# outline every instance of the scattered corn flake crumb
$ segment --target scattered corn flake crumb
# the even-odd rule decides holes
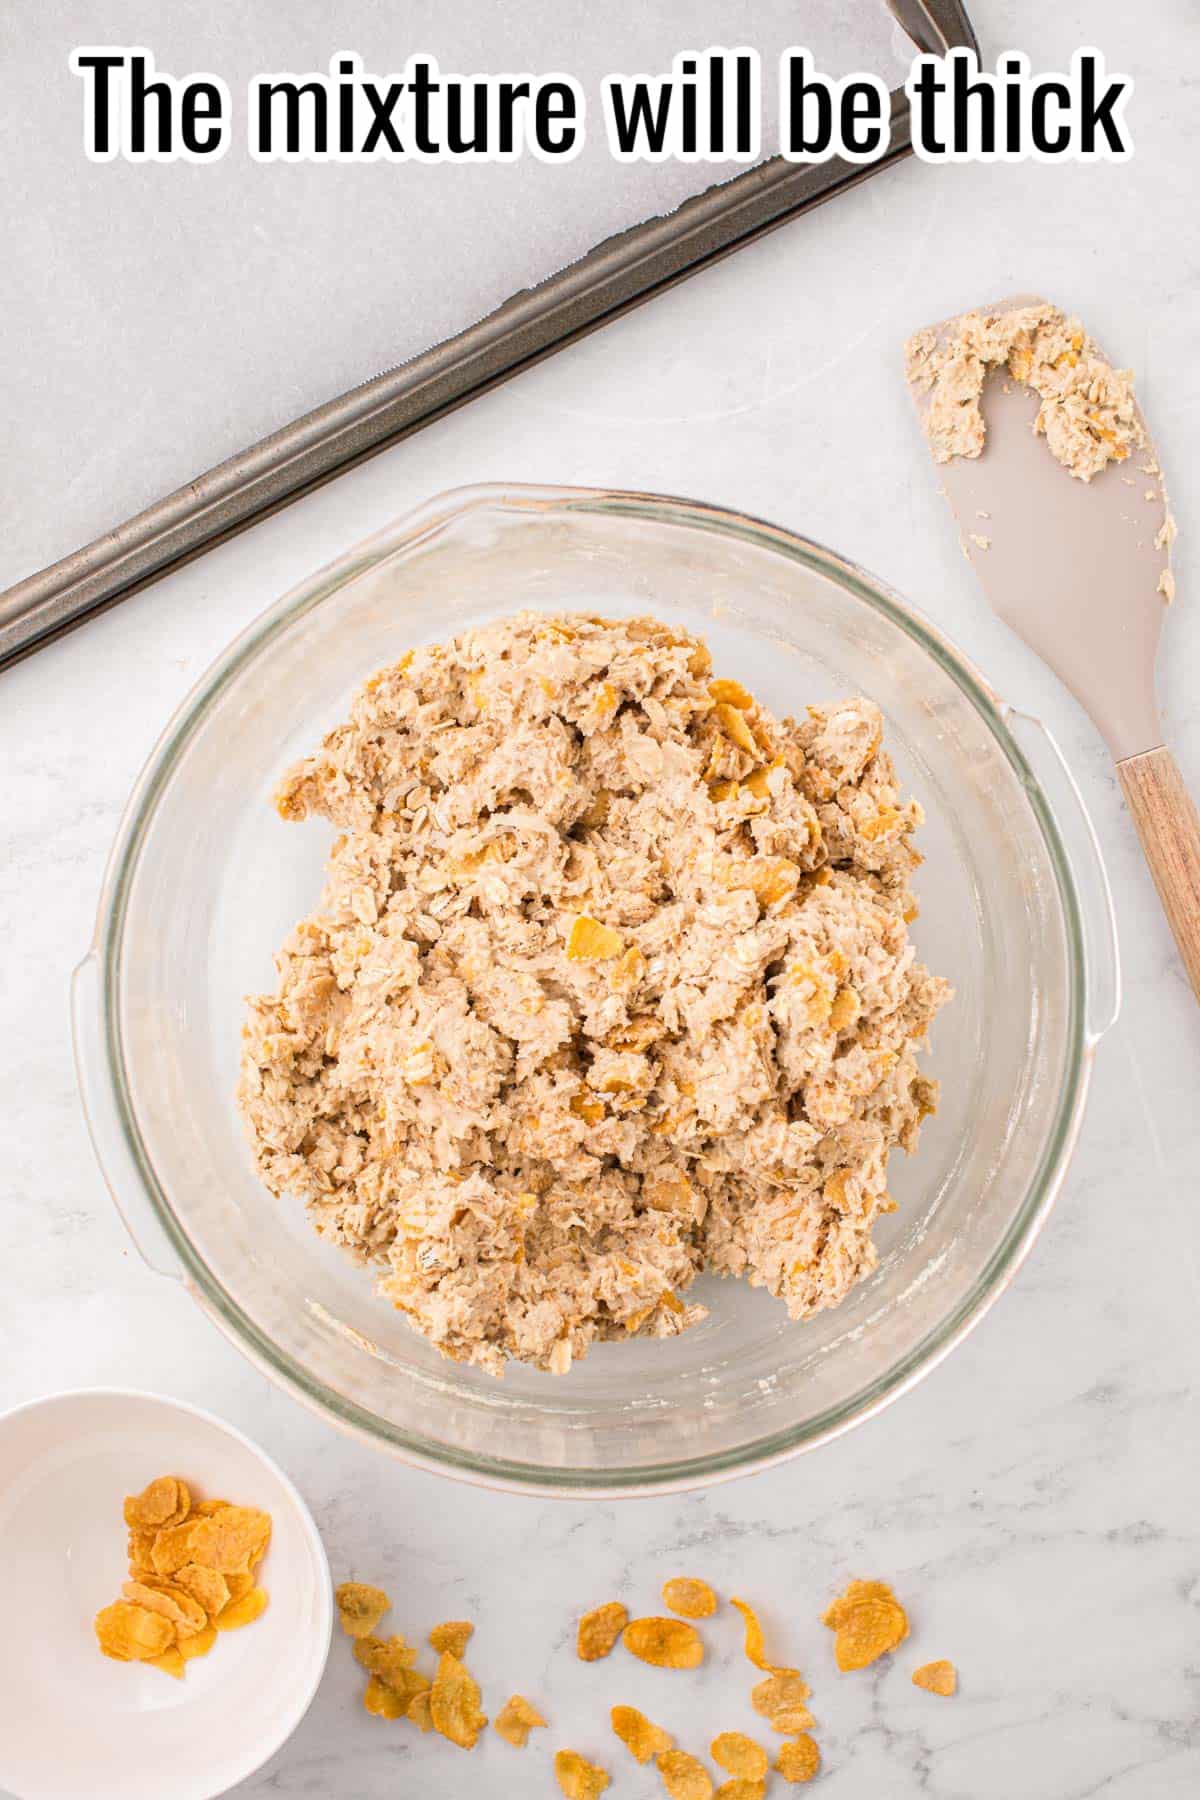
[[[94,1627],[99,1646],[107,1657],[125,1661],[148,1661],[159,1656],[174,1643],[175,1628],[164,1616],[122,1599],[102,1609],[95,1618]]]
[[[663,1787],[671,1800],[712,1800],[713,1784],[710,1776],[698,1759],[683,1750],[674,1748],[657,1754],[656,1764]]]
[[[670,1579],[664,1583],[661,1592],[663,1601],[672,1612],[688,1619],[703,1619],[716,1613],[718,1603],[716,1594],[708,1583],[698,1578],[678,1577]]]
[[[762,1779],[757,1780],[735,1777],[722,1783],[716,1790],[714,1800],[765,1800],[766,1790],[766,1782]]]
[[[788,1782],[794,1784],[803,1784],[812,1780],[821,1767],[821,1753],[814,1739],[806,1732],[783,1744],[780,1748],[775,1767],[778,1773]]]
[[[336,1590],[336,1601],[342,1629],[349,1636],[356,1639],[371,1635],[392,1604],[388,1595],[382,1588],[359,1582],[344,1582]]]
[[[560,1750],[555,1755],[554,1768],[559,1787],[567,1800],[596,1800],[609,1785],[609,1776],[602,1768],[589,1762],[578,1753],[571,1750]]]
[[[754,1687],[751,1697],[754,1708],[767,1719],[775,1730],[784,1733],[808,1730],[815,1721],[805,1702],[810,1697],[811,1689],[798,1673],[791,1671],[771,1675]]]
[[[628,1609],[620,1602],[608,1602],[584,1615],[579,1622],[577,1632],[577,1654],[580,1660],[593,1661],[607,1656],[613,1649],[628,1621]]]
[[[970,542],[980,549],[985,551],[990,548],[991,540],[988,536],[978,533],[973,532],[968,534]]]
[[[1175,577],[1171,569],[1165,568],[1161,574],[1157,586],[1157,591],[1163,595],[1165,601],[1169,604],[1174,600],[1176,591]]]
[[[896,1648],[910,1634],[907,1616],[888,1584],[880,1582],[851,1581],[843,1595],[833,1602],[823,1616],[822,1622],[835,1632],[835,1660],[840,1671],[847,1672],[864,1668]]]
[[[465,1652],[466,1646],[474,1632],[474,1624],[468,1621],[446,1621],[432,1628],[428,1637],[429,1644],[439,1655],[448,1651],[461,1660]]]
[[[768,1753],[751,1738],[741,1732],[724,1732],[715,1738],[709,1747],[713,1760],[729,1774],[758,1781],[766,1776],[769,1765]]]
[[[446,1651],[441,1657],[430,1695],[430,1714],[434,1728],[447,1740],[462,1748],[472,1749],[480,1732],[489,1721],[480,1708],[480,1689],[459,1658]]]
[[[531,1729],[546,1726],[547,1721],[526,1698],[515,1693],[505,1703],[493,1722],[494,1728],[501,1737],[512,1746],[521,1748],[525,1747]]]
[[[400,1696],[406,1710],[421,1693],[430,1693],[432,1689],[432,1682],[429,1676],[415,1669],[411,1669],[402,1673],[391,1685]]]
[[[956,1667],[952,1662],[943,1659],[932,1661],[920,1666],[913,1672],[912,1679],[913,1684],[920,1688],[943,1697],[949,1697],[955,1694],[958,1680]]]
[[[611,1710],[610,1718],[613,1730],[640,1764],[645,1764],[653,1757],[672,1748],[674,1743],[671,1735],[651,1721],[635,1707],[616,1704]]]
[[[700,1665],[704,1657],[704,1644],[693,1626],[681,1619],[652,1616],[633,1620],[626,1626],[622,1636],[623,1645],[635,1656],[652,1666],[676,1669],[693,1669]]]
[[[217,1630],[223,1632],[242,1628],[258,1619],[268,1606],[268,1595],[262,1588],[254,1587],[237,1600],[232,1600],[217,1616],[214,1622]]]
[[[405,1703],[400,1695],[377,1676],[372,1675],[367,1682],[362,1698],[363,1707],[374,1716],[393,1721],[405,1715]]]
[[[776,1665],[765,1659],[764,1637],[762,1627],[754,1608],[739,1598],[732,1596],[729,1603],[740,1612],[745,1623],[744,1652],[749,1661],[755,1666],[769,1673],[782,1675],[797,1673],[784,1666]]]
[[[402,1687],[406,1675],[412,1671],[417,1657],[417,1650],[408,1644],[402,1634],[395,1634],[385,1641],[369,1635],[354,1642],[353,1653],[356,1661],[365,1669],[394,1687]]]

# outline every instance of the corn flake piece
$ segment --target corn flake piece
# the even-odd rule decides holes
[[[851,1607],[866,1600],[894,1601],[895,1597],[892,1588],[884,1582],[853,1580],[848,1585],[844,1595],[837,1597],[827,1609],[822,1621],[834,1629]]]
[[[393,1721],[405,1716],[406,1704],[402,1697],[376,1676],[372,1675],[369,1679],[363,1693],[362,1699],[365,1710],[377,1717]]]
[[[559,1750],[554,1757],[554,1771],[560,1789],[567,1800],[596,1800],[610,1784],[610,1779],[606,1771],[583,1758],[579,1753],[571,1750]]]
[[[698,1578],[679,1577],[664,1582],[661,1592],[663,1601],[671,1611],[687,1619],[703,1619],[716,1613],[718,1603],[716,1594],[708,1583]]]
[[[769,1721],[774,1729],[782,1733],[790,1733],[809,1729],[815,1721],[805,1703],[812,1691],[797,1672],[788,1671],[774,1674],[756,1685],[752,1692],[751,1698],[754,1708]]]
[[[190,1509],[190,1496],[187,1487],[174,1476],[163,1476],[151,1481],[140,1494],[127,1497],[124,1502],[124,1516],[126,1524],[133,1530],[155,1530],[182,1522]]]
[[[215,1625],[209,1624],[199,1631],[179,1639],[177,1646],[181,1657],[185,1662],[204,1656],[211,1650],[216,1641],[217,1631]]]
[[[247,1572],[226,1572],[223,1577],[229,1591],[229,1597],[231,1601],[238,1600],[244,1597],[255,1586],[253,1573]]]
[[[122,1598],[153,1612],[159,1613],[175,1627],[176,1636],[181,1638],[203,1629],[208,1621],[203,1607],[182,1589],[166,1583],[154,1586],[132,1580],[122,1584]]]
[[[740,1732],[726,1732],[717,1736],[709,1748],[715,1762],[730,1774],[752,1780],[761,1780],[766,1776],[769,1766],[769,1754],[756,1742]]]
[[[141,1579],[146,1574],[155,1574],[153,1562],[153,1548],[157,1533],[156,1529],[130,1528],[127,1540],[127,1552],[130,1574],[135,1578]]]
[[[628,1611],[621,1602],[609,1602],[583,1615],[579,1621],[577,1632],[577,1654],[580,1660],[593,1661],[607,1656],[613,1649],[628,1621]]]
[[[715,1800],[765,1800],[766,1790],[766,1781],[741,1778],[732,1778],[720,1785],[716,1791]]]
[[[258,1508],[227,1506],[189,1526],[191,1554],[188,1560],[223,1573],[246,1573],[261,1559],[269,1543],[271,1528],[270,1516]]]
[[[624,940],[619,932],[582,913],[573,920],[567,940],[566,953],[569,960],[609,960],[620,955],[625,947]]]
[[[824,1613],[822,1622],[835,1632],[835,1660],[840,1671],[847,1672],[863,1668],[896,1648],[909,1634],[907,1615],[886,1583],[851,1581],[843,1595],[837,1598]]]
[[[920,1688],[943,1697],[953,1696],[957,1689],[957,1670],[953,1663],[944,1659],[930,1662],[919,1667],[913,1672],[912,1679],[913,1684]]]
[[[226,1509],[231,1504],[225,1499],[211,1499],[195,1503],[192,1508],[191,1516],[195,1518],[210,1517]]]
[[[169,1674],[176,1679],[183,1679],[185,1672],[185,1660],[179,1646],[171,1646],[156,1657],[149,1659],[150,1665]]]
[[[803,1784],[811,1781],[821,1767],[821,1756],[819,1748],[811,1736],[805,1733],[784,1743],[780,1748],[775,1768],[785,1781],[794,1784]]]
[[[128,1661],[148,1661],[160,1655],[175,1642],[175,1627],[161,1614],[123,1600],[109,1605],[96,1615],[94,1628],[101,1651],[111,1659]]]
[[[664,1788],[671,1800],[712,1800],[713,1784],[710,1776],[701,1763],[692,1755],[679,1749],[672,1749],[661,1753],[656,1758],[656,1765]]]
[[[732,1596],[729,1603],[740,1612],[745,1623],[744,1652],[748,1660],[761,1670],[775,1675],[796,1674],[792,1669],[769,1662],[765,1657],[763,1629],[755,1611],[747,1602]]]
[[[515,1693],[505,1703],[493,1722],[494,1728],[501,1737],[513,1747],[524,1748],[531,1728],[546,1727],[547,1721],[526,1698]]]
[[[717,702],[715,709],[716,715],[723,735],[737,747],[753,755],[757,755],[759,748],[742,711],[727,702]]]
[[[406,1708],[406,1717],[417,1726],[424,1734],[432,1729],[432,1720],[430,1710],[431,1685],[420,1690],[411,1697]]]
[[[188,1564],[179,1569],[172,1578],[174,1586],[191,1596],[203,1609],[210,1620],[223,1610],[233,1597],[227,1579],[218,1571],[201,1567],[195,1564]]]
[[[369,1584],[354,1582],[344,1582],[337,1588],[335,1597],[342,1629],[348,1636],[357,1639],[371,1635],[380,1621],[390,1608],[390,1598],[384,1590]]]
[[[757,799],[768,800],[770,795],[769,777],[774,768],[784,766],[781,759],[770,764],[762,764],[749,772],[742,784],[751,795]]]
[[[640,1764],[644,1764],[657,1755],[673,1748],[673,1739],[664,1729],[656,1725],[637,1709],[631,1706],[617,1705],[611,1709],[610,1717],[613,1730]]]
[[[375,1679],[381,1680],[399,1700],[401,1710],[407,1714],[409,1708],[421,1694],[428,1694],[431,1690],[432,1684],[428,1676],[415,1669],[405,1669],[396,1672],[391,1678],[376,1674]]]
[[[405,1684],[405,1679],[413,1670],[417,1655],[416,1648],[407,1644],[403,1636],[396,1634],[385,1641],[369,1635],[356,1641],[353,1648],[354,1659],[365,1669],[393,1687],[402,1688]]]
[[[708,683],[708,693],[714,702],[727,704],[741,711],[752,709],[755,704],[754,697],[737,681],[725,678],[717,678]]]
[[[223,1632],[241,1628],[257,1620],[267,1608],[269,1595],[260,1587],[253,1587],[250,1591],[237,1600],[232,1600],[217,1616],[214,1622],[216,1629]]]
[[[661,1617],[647,1617],[632,1621],[624,1630],[622,1641],[631,1653],[652,1666],[676,1669],[693,1669],[700,1665],[704,1657],[704,1644],[693,1626],[680,1619]]]
[[[155,1573],[161,1577],[170,1578],[182,1567],[198,1559],[193,1555],[193,1538],[199,1527],[199,1522],[189,1521],[161,1529],[156,1534],[151,1548],[150,1559]]]
[[[448,1652],[442,1654],[430,1695],[430,1712],[433,1726],[444,1738],[460,1747],[469,1749],[473,1747],[480,1732],[489,1722],[479,1707],[480,1693],[478,1685],[458,1658]]]
[[[448,1621],[433,1628],[429,1634],[428,1641],[433,1650],[440,1655],[447,1651],[461,1660],[474,1630],[473,1624],[468,1621]]]

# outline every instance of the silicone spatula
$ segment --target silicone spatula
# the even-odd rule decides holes
[[[1033,433],[1038,397],[1002,369],[989,375],[982,400],[987,436],[981,456],[936,465],[969,558],[993,610],[1044,659],[1085,707],[1110,749],[1147,861],[1194,991],[1200,999],[1200,818],[1164,739],[1155,697],[1154,666],[1166,609],[1161,583],[1171,561],[1165,487],[1151,439],[1123,463],[1110,463],[1088,483],[1073,477],[1053,457],[1043,436]],[[1042,304],[1035,296],[1021,295],[984,309],[989,312]],[[929,397],[913,388],[918,413],[923,414]],[[957,322],[950,318],[932,329],[947,335]]]

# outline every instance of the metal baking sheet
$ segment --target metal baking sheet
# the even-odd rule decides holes
[[[131,412],[118,420],[93,416],[81,391],[67,453],[79,470],[67,492],[85,494],[93,530],[196,464],[178,464],[254,421],[277,425],[264,437],[0,594],[0,668],[219,541],[632,307],[908,153],[907,105],[898,89],[893,92],[891,151],[880,164],[795,166],[773,156],[719,185],[688,194],[705,173],[680,165],[645,165],[637,181],[600,146],[564,171],[532,165],[502,224],[510,237],[539,213],[539,181],[582,171],[586,225],[562,202],[539,253],[550,258],[576,246],[571,234],[632,215],[640,219],[471,323],[472,298],[488,292],[449,278],[483,261],[495,282],[489,248],[462,226],[447,247],[435,199],[373,243],[371,214],[343,224],[347,256],[369,250],[357,284],[379,271],[366,313],[378,342],[407,360],[286,422],[271,406],[295,409],[353,369],[353,356],[370,354],[342,316],[304,312],[304,256],[295,247],[278,290],[279,261],[254,289],[261,304],[247,308],[243,266],[240,293],[227,298],[246,313],[244,331],[203,331],[203,309],[162,345],[124,344],[119,332],[94,334],[86,352],[130,356]],[[619,68],[659,68],[684,44],[755,42],[769,71],[781,47],[801,39],[830,74],[868,66],[897,81],[915,46],[935,50],[975,41],[958,0],[864,0],[849,9],[837,0],[811,0],[801,11],[758,5],[751,21],[680,4],[655,11],[656,37],[623,43]],[[307,254],[326,263],[339,248],[338,186],[320,195],[320,177],[360,183],[408,172],[383,163],[369,168],[270,166],[288,182],[288,203],[317,235]],[[332,51],[327,29],[306,6],[290,7],[287,21],[308,20],[308,32],[287,32],[287,57],[277,43],[240,43],[250,69],[320,66]],[[611,44],[554,45],[592,96],[614,60]],[[10,498],[35,477],[40,445],[9,439],[2,487]],[[149,165],[121,172],[139,178],[145,204],[170,202],[169,180],[181,174],[211,177],[216,171]],[[387,68],[386,48],[340,16],[337,41],[361,49],[368,67]],[[547,19],[533,16],[528,67],[552,68]],[[442,54],[443,67],[500,67],[503,60],[477,45],[473,56]],[[445,33],[419,24],[404,31],[405,50],[444,40]],[[177,72],[204,64],[180,44],[178,56],[159,51],[160,64]],[[517,167],[424,170],[420,174],[509,177]],[[123,37],[110,27],[110,41],[161,43],[145,20]],[[414,227],[425,231],[423,281],[415,277]],[[179,328],[181,306],[164,291],[161,316]],[[221,198],[214,186],[198,229],[220,233],[208,209]],[[87,285],[67,299],[87,316]],[[53,529],[69,529],[72,508],[63,507]],[[83,165],[92,177],[109,176],[112,165]],[[769,148],[775,120],[768,108],[763,141]],[[101,208],[98,223],[109,234],[115,221]],[[645,219],[648,206],[675,208]],[[127,274],[154,282],[154,269]],[[442,341],[420,348],[449,324]],[[222,353],[214,368],[209,337]],[[44,504],[24,514],[44,520]],[[444,269],[428,270],[435,251]],[[235,241],[244,260],[245,231]]]

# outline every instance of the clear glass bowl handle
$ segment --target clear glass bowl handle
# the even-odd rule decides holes
[[[88,1131],[104,1182],[133,1244],[150,1271],[180,1282],[185,1278],[176,1253],[146,1194],[146,1188],[120,1120],[120,1113],[103,1042],[102,968],[98,952],[93,949],[74,971],[71,987],[71,1013],[76,1075]]]
[[[1077,783],[1052,731],[1038,717],[1006,704],[1001,709],[1008,726],[1023,749],[1050,804],[1068,852],[1082,907],[1087,981],[1085,1026],[1089,1047],[1094,1047],[1116,1021],[1121,1007],[1121,964],[1115,912],[1111,889],[1097,834]]]

